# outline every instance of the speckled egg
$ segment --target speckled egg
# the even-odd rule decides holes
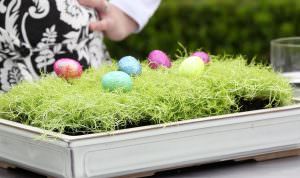
[[[122,58],[121,58],[119,62],[118,61],[118,66],[119,70],[124,72],[131,76],[136,76],[141,74],[142,72],[142,67],[139,61],[135,58],[131,56],[126,56]]]
[[[131,78],[127,73],[120,71],[114,71],[106,74],[102,77],[102,86],[104,90],[112,91],[119,90],[126,92],[131,91],[132,89],[133,83]]]
[[[179,73],[183,75],[197,75],[202,73],[204,69],[205,64],[204,63],[201,59],[201,58],[194,56],[186,58],[180,65],[179,68]]]
[[[148,56],[148,61],[150,68],[155,69],[156,69],[161,66],[169,68],[172,66],[171,60],[170,59],[166,53],[160,50],[154,50],[150,52]]]
[[[79,78],[82,74],[83,70],[81,64],[77,61],[73,59],[67,58],[62,58],[58,60],[54,63],[54,70],[57,76],[67,79]]]
[[[201,58],[205,64],[209,63],[210,61],[210,56],[206,53],[202,51],[199,51],[194,53],[193,52],[192,56],[196,56]]]

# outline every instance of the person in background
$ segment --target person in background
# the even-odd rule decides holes
[[[113,0],[109,1],[103,0],[0,0],[0,93],[9,91],[15,85],[24,80],[31,81],[38,80],[42,73],[53,73],[53,65],[59,58],[71,58],[79,61],[84,69],[91,67],[97,68],[103,64],[110,61],[109,55],[103,42],[103,36],[111,40],[118,41],[125,39],[130,35],[141,31],[160,4],[160,0]]]

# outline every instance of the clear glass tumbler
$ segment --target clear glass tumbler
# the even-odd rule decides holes
[[[300,84],[300,37],[289,37],[287,38],[282,38],[276,39],[271,41],[271,64],[275,71],[281,72],[285,77],[289,79],[290,83]]]

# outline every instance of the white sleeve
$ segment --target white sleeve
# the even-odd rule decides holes
[[[130,17],[136,21],[139,27],[138,28],[137,32],[141,31],[147,23],[152,15],[153,15],[156,9],[158,8],[161,1],[162,0],[110,0],[109,2],[121,9],[124,12]]]

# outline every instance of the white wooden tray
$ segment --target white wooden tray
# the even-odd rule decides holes
[[[44,139],[39,136],[46,132],[40,129],[1,119],[0,120],[0,161],[9,163],[32,171],[59,178],[84,178],[113,177],[151,171],[157,171],[177,167],[183,167],[187,166],[242,158],[262,154],[300,148],[300,105],[296,104],[292,106],[254,111],[192,120],[162,125],[149,126],[123,130],[109,133],[76,136],[58,135],[54,133],[47,133],[50,138]]]

